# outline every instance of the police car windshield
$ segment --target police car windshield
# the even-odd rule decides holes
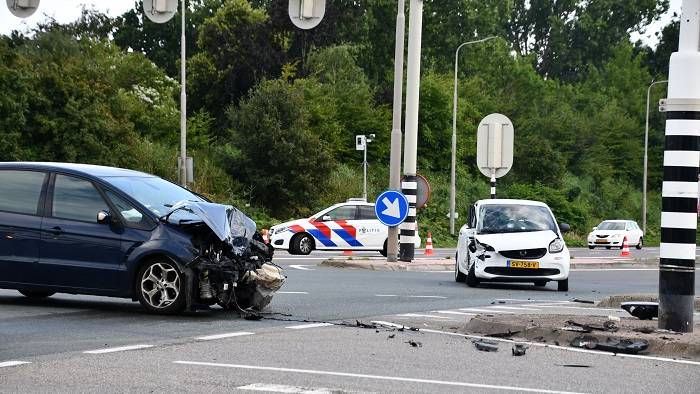
[[[542,206],[505,204],[488,204],[482,206],[479,211],[479,217],[477,231],[480,234],[513,233],[520,232],[530,232],[551,230],[556,233],[557,229],[555,221],[547,208]]]
[[[168,213],[174,204],[183,201],[202,202],[204,200],[186,189],[158,177],[110,177],[104,179],[118,188],[150,210],[158,216],[162,216]]]

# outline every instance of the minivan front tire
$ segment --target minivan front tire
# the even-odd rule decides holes
[[[144,308],[151,312],[162,314],[175,314],[181,312],[185,306],[185,279],[175,263],[166,259],[155,259],[143,265],[136,276],[136,281],[135,288],[138,300]]]

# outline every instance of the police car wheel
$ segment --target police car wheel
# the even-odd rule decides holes
[[[305,255],[309,255],[314,248],[313,239],[307,234],[298,234],[292,241],[292,248],[296,254]]]

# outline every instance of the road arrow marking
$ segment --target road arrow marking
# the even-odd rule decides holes
[[[382,201],[384,201],[383,202],[387,208],[381,214],[396,218],[400,218],[401,216],[399,203],[399,199],[397,198],[392,202],[386,197],[384,197]]]

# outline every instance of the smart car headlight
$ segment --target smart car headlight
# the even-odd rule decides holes
[[[565,245],[564,241],[560,238],[555,238],[549,245],[549,252],[552,253],[558,253],[562,251]]]

